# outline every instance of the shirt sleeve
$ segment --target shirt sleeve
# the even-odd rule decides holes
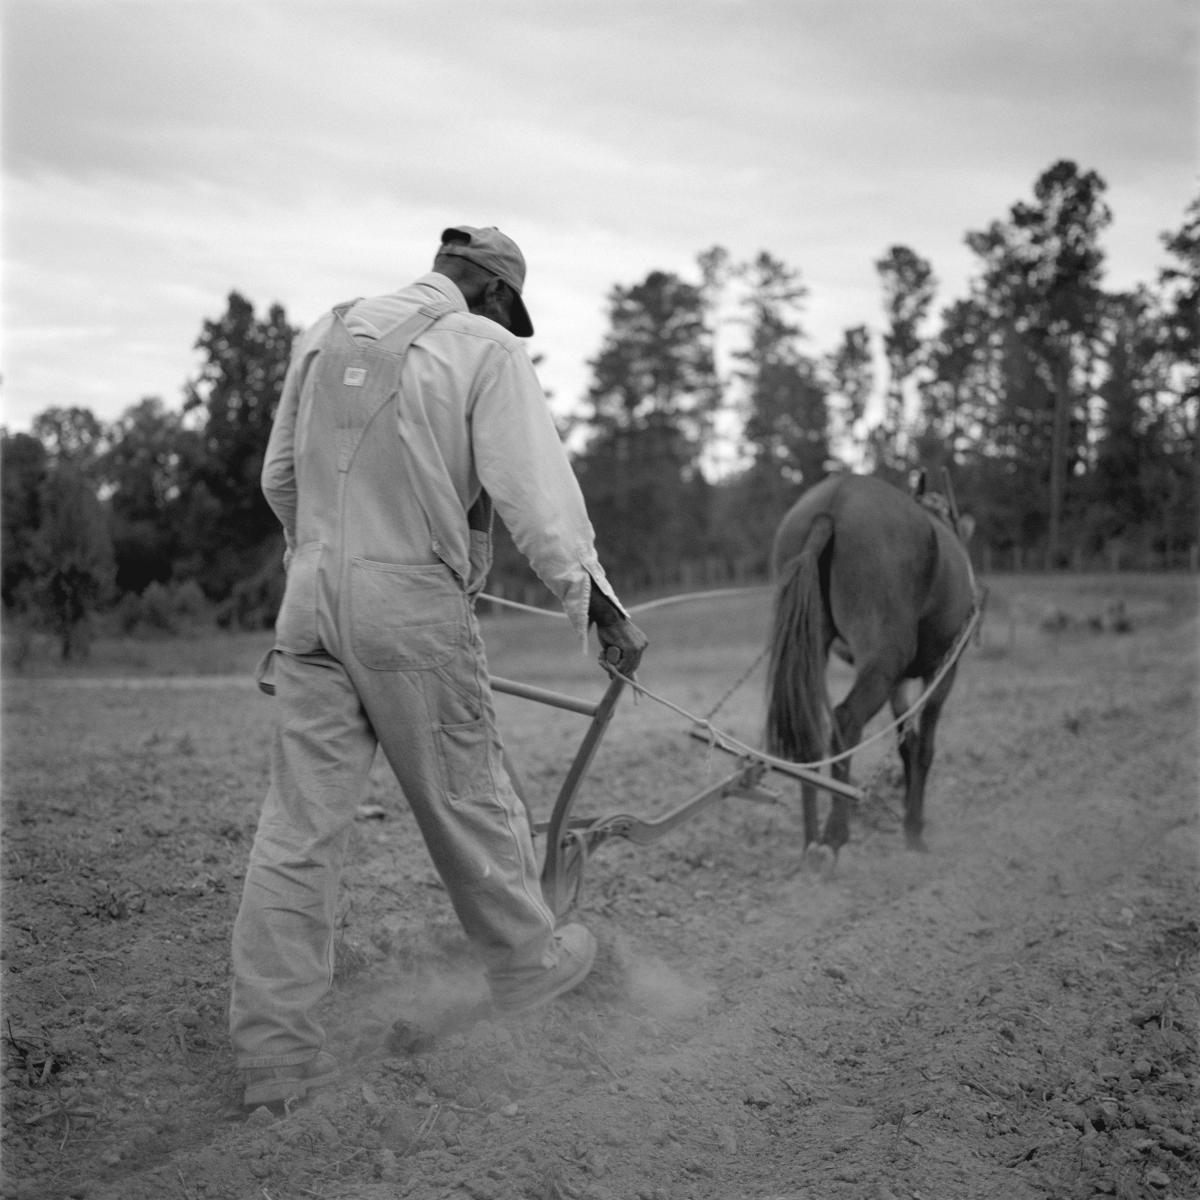
[[[572,627],[586,641],[591,587],[596,585],[623,614],[627,615],[609,584],[595,550],[593,530],[580,489],[530,359],[519,343],[497,348],[496,368],[484,377],[472,409],[472,441],[477,473],[520,552],[528,559],[536,574],[559,600]]]
[[[283,526],[288,558],[295,547],[295,533],[297,509],[297,494],[294,457],[296,424],[302,381],[308,358],[306,339],[302,339],[295,348],[286,374],[279,403],[275,413],[261,473],[261,486],[265,499]]]

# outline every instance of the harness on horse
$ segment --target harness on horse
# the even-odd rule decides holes
[[[914,500],[949,527],[964,550],[972,593],[972,609],[963,628],[973,626],[977,635],[987,596],[987,588],[978,582],[966,546],[970,533],[970,529],[964,530],[964,522],[957,504],[949,469],[942,467],[943,492],[930,492],[925,489],[926,476],[922,468],[911,490]],[[955,656],[961,656],[961,648]]]

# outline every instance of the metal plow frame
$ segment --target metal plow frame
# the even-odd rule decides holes
[[[547,835],[541,879],[544,897],[558,918],[568,911],[580,895],[585,864],[592,849],[610,838],[619,837],[638,845],[648,845],[722,799],[734,796],[770,803],[780,803],[779,795],[761,785],[766,774],[771,770],[860,801],[862,790],[805,767],[761,759],[732,749],[702,729],[691,729],[690,735],[732,756],[739,764],[733,772],[657,819],[644,819],[623,813],[602,817],[583,818],[571,816],[578,791],[628,681],[612,671],[610,684],[596,703],[501,677],[490,677],[492,691],[571,711],[591,719],[560,787],[548,822],[535,820],[519,774],[506,753],[504,762],[512,784],[526,809],[534,833]]]

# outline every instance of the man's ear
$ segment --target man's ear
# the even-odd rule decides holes
[[[505,329],[511,329],[511,310],[507,286],[499,278],[491,277],[484,286],[480,293],[477,305],[473,310],[501,325]]]

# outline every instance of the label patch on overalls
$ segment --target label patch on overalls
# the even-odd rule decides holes
[[[360,387],[364,385],[367,377],[367,372],[365,368],[359,367],[347,367],[344,372],[343,379],[344,386]]]

